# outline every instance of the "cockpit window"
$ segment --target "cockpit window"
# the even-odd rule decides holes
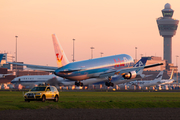
[[[34,87],[34,88],[30,90],[32,91],[45,91],[45,88],[47,87]]]

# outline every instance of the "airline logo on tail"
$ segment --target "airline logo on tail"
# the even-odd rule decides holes
[[[145,66],[146,63],[148,58],[146,57],[144,57],[140,59],[133,67],[138,67]],[[141,75],[142,75],[143,69],[139,69],[135,71],[137,72],[136,73],[140,74]]]
[[[57,61],[58,67],[60,66],[64,66],[62,64],[63,54],[60,59],[59,57],[59,53],[56,53]]]
[[[60,44],[55,34],[52,34],[52,38],[55,52],[57,63],[58,67],[61,67],[69,63],[69,62]]]
[[[144,57],[142,58],[140,58],[142,59],[138,61],[134,66],[134,67],[138,67],[145,66],[146,63],[148,58]]]

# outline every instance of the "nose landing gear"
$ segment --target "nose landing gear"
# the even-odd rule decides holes
[[[81,81],[76,81],[75,84],[77,86],[83,86],[83,83],[79,82]]]
[[[111,82],[111,78],[112,80],[111,76],[109,77],[108,78],[108,82],[105,83],[105,85],[109,87],[112,86],[113,88],[114,85],[115,84]]]

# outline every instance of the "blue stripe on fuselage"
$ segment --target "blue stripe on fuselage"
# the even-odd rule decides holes
[[[33,80],[35,81],[12,81],[10,82],[14,84],[17,83],[21,83],[19,84],[24,83],[30,83],[43,82],[47,82],[45,81],[39,81]]]

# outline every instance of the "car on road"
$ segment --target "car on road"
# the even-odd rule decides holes
[[[32,101],[39,100],[43,102],[45,102],[47,100],[55,100],[53,101],[58,102],[59,98],[59,93],[56,87],[47,85],[39,85],[41,86],[37,86],[33,88],[28,92],[24,94],[24,100],[29,102]]]

